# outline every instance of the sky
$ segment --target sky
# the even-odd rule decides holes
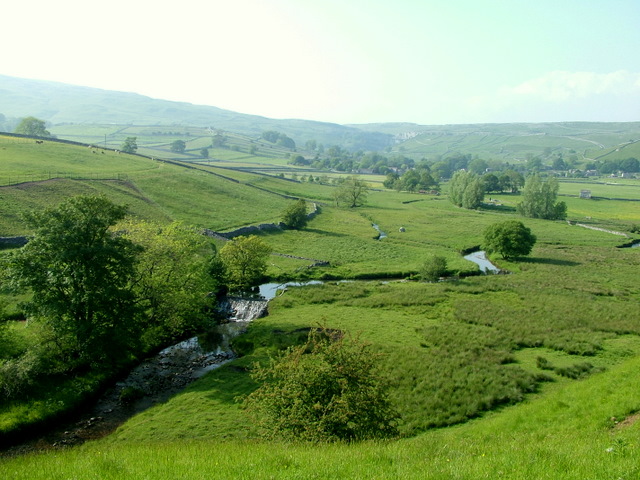
[[[339,123],[410,122],[429,125],[440,124],[574,121],[640,121],[640,0],[186,0],[163,2],[156,0],[110,0],[102,3],[83,0],[33,0],[11,2],[3,7],[1,74],[142,94],[150,97],[206,105],[273,118],[298,118]]]

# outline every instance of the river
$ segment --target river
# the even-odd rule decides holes
[[[501,270],[493,264],[487,259],[485,251],[476,251],[464,256],[465,259],[473,262],[477,264],[482,272],[486,274],[489,273],[500,273]]]

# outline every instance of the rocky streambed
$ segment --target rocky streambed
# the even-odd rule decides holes
[[[18,455],[35,451],[78,445],[88,440],[100,438],[112,433],[119,426],[134,415],[156,404],[165,402],[195,380],[211,370],[217,368],[233,359],[235,355],[230,346],[231,340],[245,330],[249,322],[265,313],[268,301],[261,299],[228,298],[221,306],[228,318],[228,322],[217,326],[206,334],[188,339],[166,348],[137,366],[124,378],[113,385],[93,404],[71,416],[72,418],[43,433],[0,452],[0,456]]]

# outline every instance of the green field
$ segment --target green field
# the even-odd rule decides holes
[[[235,346],[243,356],[203,377],[175,397],[131,418],[112,435],[82,446],[0,460],[0,476],[13,479],[118,478],[490,478],[533,479],[636,478],[640,473],[638,370],[640,362],[640,322],[637,271],[639,248],[615,248],[637,237],[629,228],[640,223],[639,182],[561,183],[561,193],[568,206],[568,220],[627,233],[628,238],[559,221],[522,219],[538,238],[530,257],[508,261],[496,256],[493,261],[511,274],[479,276],[476,265],[462,258],[461,251],[482,244],[482,230],[495,222],[516,218],[517,195],[491,195],[493,201],[477,211],[456,208],[445,197],[377,190],[369,192],[367,205],[354,209],[336,208],[332,201],[333,186],[252,174],[251,163],[237,156],[224,162],[239,168],[231,172],[213,163],[175,165],[135,156],[94,153],[89,149],[47,142],[43,145],[0,137],[1,176],[43,175],[59,161],[69,176],[0,187],[0,235],[27,234],[18,213],[56,203],[71,194],[102,192],[119,203],[127,203],[135,216],[162,221],[178,220],[219,231],[276,220],[291,201],[281,195],[301,197],[319,204],[321,212],[302,231],[278,231],[261,235],[277,253],[329,261],[329,266],[306,269],[308,261],[272,256],[268,273],[275,278],[327,280],[321,285],[290,289],[270,303],[269,315],[255,321]],[[400,415],[400,438],[384,442],[337,444],[274,443],[262,440],[237,400],[256,388],[248,369],[299,338],[301,330],[320,325],[359,335],[382,355],[381,373],[391,386],[390,396]],[[424,261],[433,254],[445,256],[450,276],[445,282],[427,283],[411,280]],[[597,199],[577,199],[580,189],[590,189]],[[263,156],[256,170],[279,161]],[[0,409],[0,424],[16,413]],[[388,236],[378,241],[373,222]]]

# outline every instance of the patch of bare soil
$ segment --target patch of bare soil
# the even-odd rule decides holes
[[[628,427],[632,425],[639,420],[640,420],[640,412],[637,412],[633,414],[628,416],[622,420],[612,419],[614,422],[614,429],[622,429]]]

